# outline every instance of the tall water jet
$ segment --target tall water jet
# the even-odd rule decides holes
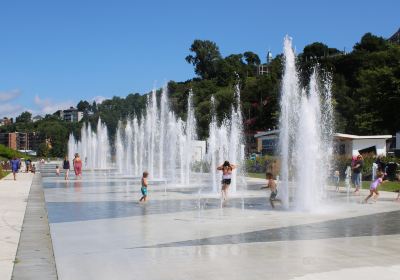
[[[232,105],[230,118],[224,118],[218,127],[215,110],[215,100],[213,96],[211,98],[212,113],[211,120],[209,127],[209,137],[207,141],[208,144],[207,157],[210,164],[210,173],[212,182],[213,192],[217,192],[218,190],[219,181],[217,177],[216,166],[227,160],[231,163],[238,165],[238,169],[234,170],[232,174],[232,179],[230,189],[231,193],[235,193],[237,189],[237,184],[238,174],[243,175],[244,167],[244,151],[242,119],[240,101],[240,92],[239,85],[237,84],[234,91],[235,97],[235,104]],[[243,179],[241,183],[244,184],[244,177],[241,176]]]
[[[184,183],[189,185],[190,181],[190,177],[192,161],[193,153],[193,141],[197,138],[196,133],[196,122],[194,113],[193,102],[193,93],[190,89],[189,93],[187,105],[188,106],[187,113],[187,118],[185,128],[185,133],[186,137],[185,144],[185,159],[184,166],[185,178]]]
[[[170,111],[168,101],[166,85],[162,90],[159,98],[157,98],[157,93],[154,89],[147,100],[147,106],[144,115],[140,116],[135,116],[131,119],[126,120],[126,123],[120,122],[118,126],[118,132],[116,138],[116,162],[119,170],[127,175],[140,176],[142,171],[147,170],[152,178],[160,178],[184,184],[189,184],[192,164],[192,159],[194,147],[193,142],[196,138],[196,123],[194,115],[193,100],[193,93],[189,92],[187,118],[186,123],[176,117],[174,113]],[[175,177],[178,169],[180,171],[179,178]],[[120,152],[119,147],[123,147]],[[121,163],[125,166],[120,167]]]
[[[292,40],[287,35],[284,40],[284,55],[285,61],[281,95],[280,134],[280,141],[279,150],[281,158],[280,187],[281,197],[284,207],[289,207],[289,187],[294,186],[293,200],[296,208],[303,210],[315,210],[319,207],[325,191],[332,153],[332,143],[333,123],[331,99],[331,89],[330,80],[326,81],[322,87],[315,69],[310,79],[309,86],[304,89],[300,88],[295,62],[296,57],[292,48]]]
[[[215,105],[215,99],[213,95],[211,97],[211,121],[209,125],[208,151],[208,159],[210,163],[210,168],[213,192],[217,192],[218,190],[218,183],[216,166],[217,166],[216,144],[217,138],[217,131],[218,127],[217,123]]]
[[[76,140],[73,134],[70,134],[68,145],[68,154],[70,159],[73,159],[75,152],[79,154],[83,162],[83,167],[89,169],[105,169],[110,167],[110,162],[111,158],[110,151],[110,146],[108,138],[108,134],[106,125],[102,123],[99,117],[96,133],[92,129],[90,123],[88,125],[84,124],[81,130],[81,140]]]

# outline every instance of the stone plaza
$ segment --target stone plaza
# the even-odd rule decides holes
[[[366,189],[360,196],[348,195],[343,189],[338,193],[330,190],[323,209],[312,213],[290,209],[285,211],[278,202],[274,210],[268,201],[269,191],[259,189],[265,184],[265,180],[248,178],[245,190],[239,186],[236,194],[232,194],[227,202],[221,203],[219,196],[202,185],[179,186],[160,181],[149,181],[149,201],[144,204],[138,202],[140,195],[140,178],[118,176],[111,170],[85,171],[82,179],[65,181],[63,176],[57,177],[53,171],[54,165],[50,164],[34,177],[27,205],[32,199],[32,187],[38,186],[43,188],[51,239],[43,245],[32,239],[30,245],[22,237],[30,234],[26,212],[17,254],[13,269],[13,279],[39,279],[33,272],[39,265],[37,259],[29,264],[29,254],[22,254],[25,248],[40,251],[50,244],[54,254],[38,272],[41,279],[120,279],[352,279],[397,279],[400,274],[400,220],[400,204],[393,201],[396,195],[384,192],[376,203],[363,204],[359,203],[366,194]],[[49,273],[49,268],[54,261],[57,273]],[[9,217],[3,209],[3,227]],[[18,243],[18,233],[14,233],[14,248]],[[14,183],[3,179],[2,183]],[[5,235],[3,242],[8,241]],[[29,188],[24,191],[26,196]]]

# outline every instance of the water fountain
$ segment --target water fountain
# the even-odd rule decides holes
[[[117,168],[121,173],[132,176],[140,176],[144,170],[148,170],[151,178],[163,179],[167,179],[172,182],[178,182],[182,184],[189,184],[191,171],[194,142],[196,139],[196,123],[194,115],[193,100],[193,93],[189,92],[188,99],[187,119],[186,123],[176,116],[169,108],[167,94],[167,89],[165,86],[158,101],[156,90],[153,90],[147,101],[147,106],[143,116],[135,116],[131,119],[126,120],[126,124],[120,121],[117,129],[116,146],[116,164]]]
[[[83,168],[90,169],[105,169],[110,168],[111,157],[110,150],[110,145],[108,139],[108,134],[106,125],[102,123],[99,117],[96,132],[92,130],[90,123],[88,125],[84,124],[81,130],[81,139],[77,141],[72,133],[70,134],[68,144],[68,156],[71,161],[74,157],[74,153],[78,153],[83,161]]]
[[[211,121],[209,127],[209,132],[207,157],[211,167],[210,169],[213,192],[218,192],[220,179],[217,173],[216,166],[222,164],[226,159],[231,163],[238,165],[238,168],[233,171],[230,192],[235,193],[237,189],[237,184],[238,178],[242,179],[241,184],[245,184],[244,177],[238,175],[243,175],[244,169],[243,162],[244,164],[243,125],[240,102],[240,91],[238,83],[235,87],[235,104],[232,104],[230,118],[225,118],[218,126],[215,109],[215,100],[213,96],[211,97],[212,113]]]
[[[287,209],[290,205],[289,196],[293,197],[294,206],[300,210],[317,210],[325,192],[332,153],[332,136],[333,130],[332,125],[333,113],[331,102],[331,83],[329,79],[320,84],[316,69],[312,74],[307,88],[301,89],[295,63],[296,57],[292,47],[292,40],[287,35],[284,40],[284,55],[285,61],[281,97],[280,134],[281,176],[280,188],[282,203]],[[289,189],[294,189],[294,193],[290,194]]]

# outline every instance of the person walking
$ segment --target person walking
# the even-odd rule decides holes
[[[14,157],[10,160],[10,164],[13,175],[14,180],[16,180],[16,173],[17,173],[19,169],[21,164],[19,159],[15,156],[12,156]]]
[[[63,168],[65,176],[64,177],[65,180],[68,180],[70,168],[70,163],[67,156],[65,156],[63,163]]]
[[[73,161],[73,165],[76,177],[78,178],[76,179],[81,179],[82,173],[82,161],[78,153],[77,154],[76,152],[75,157]]]

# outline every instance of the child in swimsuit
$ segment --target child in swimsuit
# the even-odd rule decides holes
[[[146,202],[147,200],[147,189],[148,185],[147,178],[149,174],[146,170],[144,173],[143,171],[143,176],[141,180],[141,190],[142,196],[139,202]]]
[[[219,170],[223,172],[222,179],[222,186],[221,191],[222,199],[225,200],[227,199],[227,191],[231,183],[232,176],[232,172],[236,167],[237,166],[228,162],[230,161],[225,161],[222,166],[217,167],[217,170]]]
[[[277,201],[281,201],[278,199],[276,199],[277,195],[277,185],[273,177],[272,173],[268,172],[266,174],[267,184],[266,186],[261,188],[261,189],[268,188],[271,190],[270,198],[269,198],[272,208],[275,208],[274,202]]]
[[[367,203],[368,199],[372,197],[375,193],[374,200],[376,201],[379,196],[378,187],[381,184],[385,182],[384,180],[383,182],[384,173],[379,171],[377,174],[377,179],[371,183],[370,188],[370,195],[365,198],[364,203]]]

